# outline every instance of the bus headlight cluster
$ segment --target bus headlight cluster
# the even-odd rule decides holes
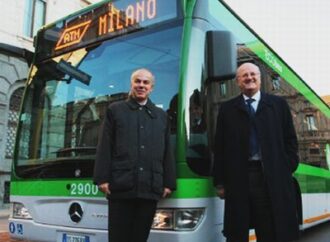
[[[28,210],[23,204],[19,203],[13,203],[12,208],[12,216],[13,218],[22,219],[32,219],[32,217],[29,212]]]
[[[180,231],[195,230],[200,223],[204,215],[204,208],[187,208],[185,209],[158,209],[153,220],[152,229],[161,230],[175,230]]]

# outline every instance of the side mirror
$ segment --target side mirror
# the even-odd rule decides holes
[[[208,31],[206,34],[206,51],[205,55],[206,71],[206,79],[210,81],[228,80],[234,78],[236,74],[237,64],[237,49],[235,41],[233,35],[228,31]]]
[[[86,85],[89,85],[91,78],[91,76],[84,72],[80,70],[76,67],[71,65],[70,63],[65,61],[63,60],[64,59],[60,60],[56,66],[57,69],[65,74],[67,74],[71,77],[66,81],[70,82],[72,78],[74,78],[79,81]]]

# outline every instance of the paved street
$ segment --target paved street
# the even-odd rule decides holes
[[[8,231],[8,220],[7,222],[9,215],[9,210],[3,210],[5,209],[1,210],[0,211],[0,234],[4,234],[3,233]],[[2,242],[3,240],[2,241],[0,237],[0,241]]]
[[[27,242],[29,241],[15,240],[10,240],[9,237],[8,233],[0,233],[0,241],[3,242]]]
[[[302,233],[302,238],[298,241],[295,242],[329,242],[330,240],[330,222],[328,222],[307,230]],[[28,242],[30,241],[15,240],[11,240],[9,239],[8,230],[8,220],[7,222],[8,216],[0,215],[0,241],[3,242]]]
[[[9,210],[0,210],[0,241],[3,242],[27,242],[29,241],[15,240],[10,240],[9,235],[7,231],[8,231],[8,224]]]
[[[329,242],[330,240],[330,222],[326,222],[328,223],[321,224],[318,226],[307,230],[302,233],[302,238],[298,241],[301,242]]]
[[[28,241],[16,240],[10,240],[9,235],[7,231],[8,231],[8,225],[7,218],[0,217],[0,241],[3,242],[26,242]]]

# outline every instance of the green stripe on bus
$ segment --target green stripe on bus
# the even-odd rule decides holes
[[[32,196],[54,196],[65,197],[69,196],[74,197],[99,197],[104,196],[100,191],[99,193],[97,186],[94,185],[91,180],[59,180],[55,181],[39,180],[33,180],[25,181],[22,180],[18,181],[12,181],[10,185],[10,191],[11,195]]]
[[[35,196],[70,197],[105,197],[102,193],[98,191],[97,187],[93,185],[91,180],[72,180],[50,181],[45,181],[36,180],[32,181],[11,181],[11,195],[22,196]],[[194,198],[207,197],[214,196],[214,190],[212,180],[208,178],[200,178],[198,179],[177,179],[177,190],[172,194],[171,198]]]
[[[30,196],[47,196],[70,197],[103,197],[104,195],[98,191],[96,186],[92,184],[92,180],[70,180],[50,181],[33,180],[29,181],[11,181],[11,195]],[[302,193],[319,193],[330,192],[330,171],[321,168],[313,167],[303,164],[301,164],[295,173],[295,176],[299,182]],[[187,198],[210,197],[214,196],[214,190],[211,178],[179,178],[177,181],[177,190],[172,194],[171,198]]]
[[[295,175],[302,175],[313,176],[317,177],[330,179],[330,171],[326,169],[317,167],[315,167],[305,164],[300,164],[298,168],[295,173]]]
[[[215,196],[215,191],[213,185],[212,179],[208,178],[200,179],[177,179],[177,190],[173,193],[171,197],[174,198],[197,198],[210,197]]]
[[[296,172],[295,171],[295,176],[297,179],[299,183],[300,187],[302,193],[321,193],[330,192],[330,171],[322,168],[314,167],[304,164],[300,164]]]

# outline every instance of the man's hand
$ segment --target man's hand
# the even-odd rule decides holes
[[[216,192],[217,196],[221,199],[224,199],[225,197],[225,188],[222,186],[218,186],[220,187],[216,187]]]
[[[109,183],[103,183],[99,185],[98,184],[98,189],[102,192],[106,194],[104,195],[110,195],[111,193],[109,186]]]
[[[162,197],[164,198],[169,196],[172,192],[171,189],[165,187],[163,193]]]

